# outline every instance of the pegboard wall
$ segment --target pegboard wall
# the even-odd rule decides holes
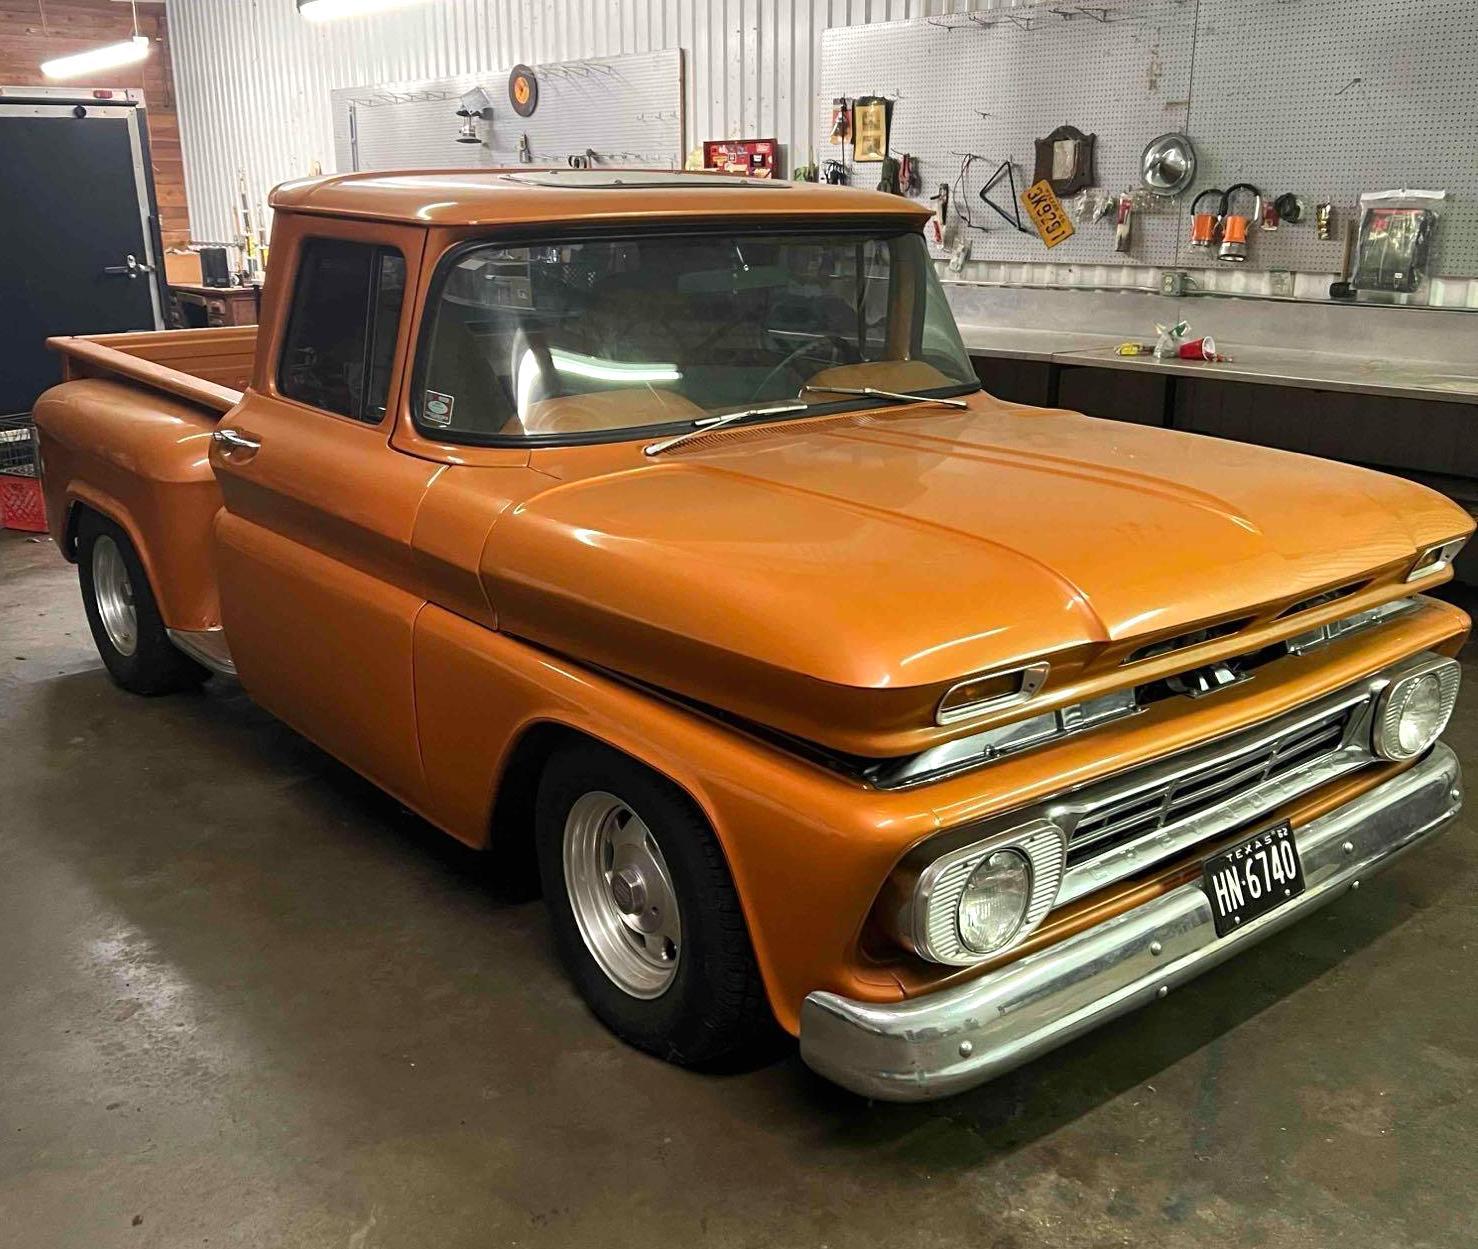
[[[1304,222],[1255,234],[1249,268],[1328,272],[1338,268],[1342,244],[1315,238],[1314,204],[1326,200],[1353,214],[1360,192],[1406,186],[1449,191],[1432,270],[1450,277],[1478,276],[1478,75],[1478,0],[1102,0],[1094,4],[1037,4],[825,31],[816,101],[814,159],[853,155],[828,143],[832,98],[877,95],[894,100],[889,150],[919,158],[924,198],[946,181],[969,212],[972,261],[1201,266],[1210,258],[1188,244],[1189,205],[1200,189],[1246,181],[1275,196],[1293,190],[1306,202]],[[1114,253],[1112,222],[1078,223],[1077,235],[1048,252],[1034,235],[1019,234],[980,201],[978,191],[1003,159],[1013,161],[1018,192],[1031,181],[1035,141],[1063,123],[1096,135],[1096,183],[1113,194],[1137,187],[1141,149],[1155,135],[1184,129],[1198,148],[1198,174],[1189,192],[1136,214],[1132,250]],[[879,165],[851,164],[854,185],[873,185]],[[996,202],[1006,207],[1010,192],[1001,184]],[[959,182],[965,153],[975,158]]]
[[[890,150],[919,157],[924,198],[934,194],[939,183],[951,184],[951,216],[968,215],[972,260],[1047,260],[1069,263],[1173,264],[1177,253],[1179,212],[1173,201],[1136,215],[1131,255],[1114,254],[1112,221],[1080,225],[1077,233],[1048,253],[1035,234],[1020,234],[979,199],[980,190],[1002,161],[1012,161],[1018,193],[1031,183],[1036,140],[1065,123],[1095,134],[1096,184],[1115,192],[1137,186],[1139,158],[1148,138],[1185,127],[1190,89],[1195,6],[1161,0],[1128,11],[1105,11],[1107,22],[1086,15],[1067,20],[1048,12],[1035,19],[979,24],[985,13],[826,30],[823,35],[815,156],[820,162],[841,152],[827,141],[833,98],[875,95],[893,99]],[[852,167],[853,185],[875,185],[879,165],[859,162]],[[1010,188],[1003,180],[991,193],[995,202],[1010,212]]]
[[[1455,0],[1199,0],[1190,125],[1200,158],[1197,187],[1220,186],[1247,180],[1275,194],[1294,189],[1311,206],[1323,200],[1353,212],[1361,192],[1406,187],[1449,191],[1438,234],[1432,271],[1457,278],[1478,275],[1478,1]],[[1304,270],[1338,267],[1339,242],[1318,243],[1308,224],[1255,237],[1255,258],[1260,267]]]
[[[681,50],[671,50],[533,66],[539,85],[538,105],[532,117],[520,117],[510,105],[507,87],[511,68],[449,79],[339,89],[331,92],[337,168],[342,171],[383,169],[517,165],[520,137],[527,134],[532,164],[565,166],[569,157],[593,151],[595,166],[679,168],[683,160],[683,91]],[[477,121],[480,144],[457,142],[459,98],[474,87],[483,87],[492,102],[492,119]]]

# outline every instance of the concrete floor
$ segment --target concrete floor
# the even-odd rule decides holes
[[[793,1054],[759,1071],[722,1077],[688,1074],[621,1047],[584,1010],[552,963],[540,904],[502,902],[469,856],[227,688],[149,701],[116,690],[92,650],[72,574],[51,545],[0,532],[0,1241],[21,1246],[436,1246],[954,1246],[1470,1246],[1478,1241],[1478,993],[1478,857],[1471,818],[1378,880],[1166,1000],[982,1090],[925,1108],[868,1105],[812,1077]],[[1478,773],[1478,696],[1469,691],[1449,738]]]

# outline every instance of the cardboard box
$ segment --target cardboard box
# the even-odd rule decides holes
[[[166,282],[171,285],[200,285],[202,281],[202,268],[199,254],[191,250],[167,251],[164,258]]]

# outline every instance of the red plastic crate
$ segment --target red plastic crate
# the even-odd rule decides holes
[[[0,527],[29,532],[42,533],[48,532],[39,480],[33,477],[0,475]]]

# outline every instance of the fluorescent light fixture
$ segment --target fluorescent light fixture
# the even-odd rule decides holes
[[[551,348],[550,355],[554,368],[559,372],[595,380],[632,383],[682,380],[682,374],[674,363],[650,363],[609,361]]]
[[[534,392],[540,381],[540,371],[537,359],[533,351],[525,349],[521,355],[516,372],[516,403],[518,415],[522,421],[529,413],[532,405]]]
[[[372,14],[423,2],[423,0],[296,0],[300,15],[307,20],[321,21]]]
[[[43,62],[40,67],[46,78],[60,79],[81,77],[112,68],[141,62],[149,56],[150,42],[146,36],[135,35],[128,40],[91,49],[87,51]]]

